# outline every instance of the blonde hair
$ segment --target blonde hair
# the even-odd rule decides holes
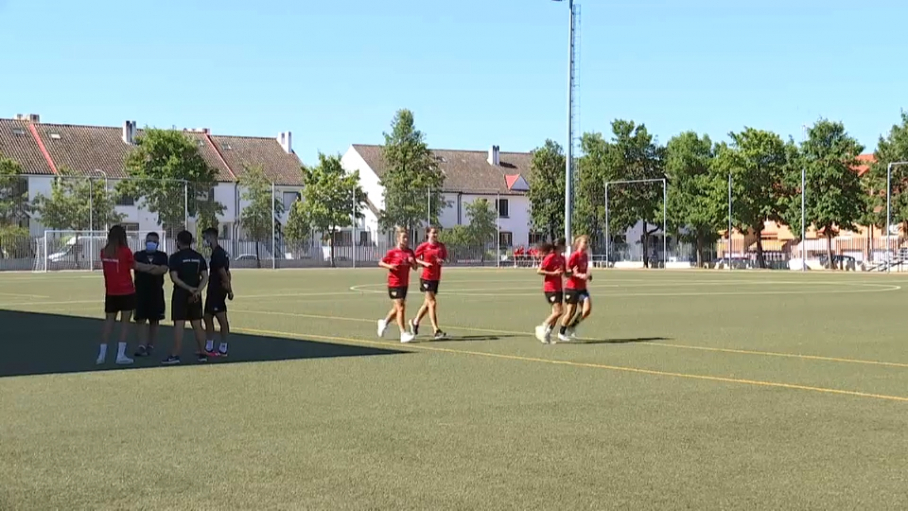
[[[575,249],[580,243],[582,241],[589,243],[589,236],[587,235],[581,235],[576,237],[575,237],[573,245]]]

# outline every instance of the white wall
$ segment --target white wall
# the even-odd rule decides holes
[[[367,195],[370,201],[380,210],[384,208],[383,188],[380,183],[380,179],[368,165],[358,152],[351,146],[341,158],[342,167],[349,173],[359,171],[360,185],[362,189]],[[368,230],[373,233],[373,239],[379,231],[378,217],[367,208],[363,211],[365,218],[356,226],[360,230]]]

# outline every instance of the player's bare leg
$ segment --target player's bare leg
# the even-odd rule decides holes
[[[106,360],[107,349],[113,329],[117,319],[118,313],[106,313],[104,323],[102,327],[101,339],[98,356],[96,362],[99,365],[103,364]]]

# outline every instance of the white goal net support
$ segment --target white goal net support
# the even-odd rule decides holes
[[[93,271],[102,267],[99,258],[101,249],[105,246],[107,238],[107,231],[46,230],[42,237],[36,238],[34,271],[39,272],[73,270]],[[160,235],[159,231],[127,231],[127,238],[129,247],[133,252],[145,250],[145,238],[149,232],[156,232]],[[159,250],[167,252],[172,243],[166,237],[161,239]]]

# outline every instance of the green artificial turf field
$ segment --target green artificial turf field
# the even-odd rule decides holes
[[[162,352],[170,343],[170,328],[163,329],[157,354],[126,369],[94,366],[102,306],[99,274],[0,274],[0,509],[249,509],[905,509],[908,504],[908,348],[905,341],[908,276],[851,273],[599,271],[591,287],[595,315],[582,329],[583,343],[542,346],[530,333],[547,313],[540,280],[531,270],[447,269],[439,297],[441,319],[452,340],[401,346],[393,326],[384,340],[376,339],[375,321],[388,310],[382,270],[252,270],[235,272],[236,300],[228,305],[235,330],[229,359],[196,364],[188,342],[182,367],[159,367]],[[422,298],[411,292],[410,317]]]

